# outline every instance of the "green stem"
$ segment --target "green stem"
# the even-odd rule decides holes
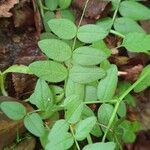
[[[122,34],[114,30],[110,30],[110,34],[111,33],[118,36],[122,38],[124,38],[126,37]]]
[[[90,134],[88,134],[87,138],[88,144],[92,144],[93,142]]]
[[[36,1],[38,2],[39,7],[42,18],[44,18],[44,14],[43,5],[41,0]]]
[[[120,102],[117,102],[115,106],[114,110],[112,114],[112,117],[110,119],[106,129],[104,135],[102,139],[102,142],[105,142],[105,140],[110,128],[111,128],[111,126],[116,116],[117,111],[120,104]]]
[[[5,79],[4,75],[0,74],[0,85],[1,91],[3,95],[4,96],[8,96],[8,94],[5,89]]]
[[[81,24],[86,10],[89,0],[86,0],[86,2],[82,13],[81,17],[79,21],[79,23],[77,27],[77,31],[78,33],[78,30]],[[76,35],[73,42],[72,51],[76,48],[75,47],[77,39],[77,34]]]
[[[115,11],[113,15],[112,22],[112,27],[114,23],[118,12],[120,6],[121,0],[118,0],[118,3]]]
[[[85,102],[83,103],[87,105],[90,104],[97,104],[106,103],[110,103],[114,104],[117,103],[117,100],[112,100],[110,101],[103,101],[105,102],[97,101],[93,101]]]
[[[110,129],[114,120],[116,116],[117,112],[118,109],[120,104],[123,100],[135,87],[149,75],[149,72],[146,73],[141,77],[132,85],[119,97],[119,100],[116,104],[114,110],[112,114],[112,117],[111,117],[107,126],[108,127],[105,131],[102,141],[104,142],[108,133],[109,129]]]
[[[121,95],[119,99],[120,101],[121,102],[133,89],[142,81],[149,75],[149,72],[146,73],[142,76],[132,85]]]
[[[75,137],[73,129],[71,125],[70,126],[70,130],[75,141],[76,146],[78,150],[81,150],[77,141]]]

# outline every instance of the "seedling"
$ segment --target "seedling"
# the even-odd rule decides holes
[[[28,100],[31,104],[36,106],[37,110],[27,113],[24,106],[17,102],[2,102],[0,106],[1,110],[10,118],[14,120],[18,120],[23,119],[25,127],[34,135],[40,138],[41,143],[44,149],[48,150],[51,149],[60,150],[75,149],[80,150],[81,146],[79,142],[87,139],[87,143],[82,150],[90,150],[105,149],[107,150],[122,149],[122,143],[132,143],[135,139],[135,134],[140,128],[138,122],[131,122],[126,120],[126,104],[135,105],[132,97],[130,91],[139,92],[144,90],[150,86],[149,80],[150,74],[150,65],[147,65],[143,70],[137,81],[131,85],[128,83],[121,83],[118,79],[118,67],[114,64],[110,64],[107,59],[111,54],[109,49],[105,44],[103,40],[109,33],[114,34],[122,38],[122,43],[117,47],[124,47],[131,52],[143,52],[148,54],[150,49],[150,35],[147,35],[144,30],[140,27],[136,21],[144,19],[150,19],[150,10],[146,7],[138,2],[132,1],[124,1],[118,0],[117,5],[115,1],[112,2],[115,12],[112,18],[107,18],[94,24],[90,24],[81,26],[81,23],[89,0],[87,0],[78,26],[76,26],[74,22],[70,20],[70,16],[65,16],[65,18],[57,19],[53,17],[45,23],[45,28],[49,27],[48,32],[42,36],[38,44],[42,52],[47,56],[47,60],[41,61],[36,61],[27,66],[12,66],[1,74],[1,89],[3,94],[6,95],[4,88],[4,79],[7,72],[16,72],[33,74],[39,78],[36,85],[34,92],[29,98]],[[40,8],[43,18],[45,20],[44,11],[47,10],[51,15],[58,6],[60,10],[68,8],[72,0],[45,0],[45,7],[39,0]],[[59,113],[61,110],[64,114],[63,120],[59,118]],[[93,136],[100,140],[94,144]],[[51,123],[48,125],[45,119],[49,119]],[[122,17],[117,17],[118,11]],[[92,109],[97,104],[98,109]],[[116,88],[120,92],[116,94]]]

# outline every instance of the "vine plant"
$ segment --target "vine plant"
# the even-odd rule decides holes
[[[133,98],[130,93],[131,91],[140,92],[150,86],[149,80],[150,74],[150,65],[147,65],[143,70],[137,81],[131,85],[130,83],[118,81],[118,70],[116,64],[110,64],[107,59],[111,54],[111,50],[108,49],[103,40],[110,33],[122,38],[122,43],[117,47],[124,47],[131,52],[141,52],[149,54],[150,46],[150,35],[146,34],[144,30],[139,25],[136,21],[150,19],[150,9],[138,2],[127,0],[121,2],[121,0],[116,1],[112,1],[114,12],[113,18],[107,18],[98,20],[96,24],[91,24],[81,25],[89,0],[87,0],[80,20],[78,26],[75,26],[73,14],[68,8],[72,0],[45,0],[45,2],[38,0],[46,32],[41,35],[41,39],[38,44],[43,53],[47,56],[47,60],[41,61],[35,61],[28,66],[20,65],[15,65],[0,73],[1,88],[2,94],[6,96],[7,92],[5,90],[4,83],[7,73],[14,72],[30,74],[33,74],[39,78],[38,80],[33,94],[29,97],[28,101],[38,109],[32,112],[28,112],[23,105],[17,102],[2,102],[0,105],[1,110],[10,118],[14,120],[19,120],[23,119],[25,127],[34,135],[40,138],[41,143],[44,149],[49,150],[60,150],[75,149],[80,150],[82,146],[84,150],[92,150],[105,149],[107,150],[122,149],[122,143],[132,143],[135,139],[135,134],[139,129],[139,123],[126,120],[126,105],[130,105],[134,106]],[[61,12],[61,18],[55,18],[54,11],[56,10]],[[93,143],[95,138],[100,142]],[[64,115],[59,115],[62,111]],[[50,120],[50,124],[46,121],[46,120]],[[93,108],[96,104],[97,108]]]

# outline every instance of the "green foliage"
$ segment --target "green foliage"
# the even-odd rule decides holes
[[[121,51],[120,47],[123,47],[132,54],[132,52],[143,52],[149,55],[150,45],[150,36],[142,28],[137,21],[142,20],[150,19],[149,15],[150,9],[138,2],[126,0],[127,1],[112,0],[114,14],[113,17],[107,17],[99,20],[94,24],[90,24],[82,25],[83,16],[86,11],[86,3],[79,25],[75,25],[76,20],[74,14],[69,8],[72,0],[46,0],[38,2],[45,30],[41,35],[38,45],[42,52],[47,56],[46,60],[32,62],[29,66],[19,65],[14,65],[3,71],[0,71],[0,87],[3,95],[7,96],[8,94],[5,89],[5,79],[8,73],[22,73],[35,75],[38,79],[33,93],[27,100],[32,104],[35,110],[28,113],[22,104],[15,102],[1,102],[0,108],[10,119],[17,120],[24,119],[25,128],[34,135],[40,138],[41,143],[44,149],[49,150],[61,150],[74,149],[81,150],[80,145],[85,150],[92,150],[103,149],[110,150],[121,149],[121,144],[134,142],[137,132],[140,128],[139,123],[126,120],[127,110],[127,106],[136,107],[134,98],[130,93],[131,91],[140,92],[149,87],[150,65],[146,66],[143,70],[137,81],[131,85],[130,83],[118,80],[118,72],[120,68],[109,62],[112,58],[108,59],[113,52],[111,45],[107,47],[106,43],[113,40],[105,40],[106,36],[111,35],[108,37],[119,36],[119,41],[114,49]],[[101,141],[95,144],[95,139]],[[106,139],[110,142],[105,143]]]
[[[40,41],[39,40],[38,44],[42,51],[50,58],[54,60],[62,62],[63,61],[65,61],[71,57],[72,53],[71,51],[71,47],[67,44],[64,42],[60,40],[54,39],[45,39]],[[55,48],[55,52],[54,50]]]
[[[108,18],[104,18],[97,21],[96,24],[100,27],[104,29],[109,31],[111,29],[112,23],[112,18],[106,17]]]
[[[108,150],[115,150],[115,143],[111,142],[104,143],[100,142],[99,143],[91,144],[88,145],[83,148],[83,150],[95,150],[99,149]]]
[[[123,130],[123,137],[122,137],[125,143],[133,143],[134,142],[136,138],[136,134],[135,133],[139,130],[140,126],[138,122],[131,122],[127,120],[126,120],[120,124],[119,127],[120,128]]]
[[[58,0],[45,0],[45,4],[48,8],[48,9],[52,11],[56,10],[56,9],[58,5]]]
[[[62,39],[64,39],[68,40],[72,39],[76,36],[77,28],[73,22],[67,19],[50,19],[52,20],[48,21],[48,24],[50,28],[52,31],[53,32],[59,37]],[[68,29],[69,27],[69,31]]]
[[[92,85],[86,85],[85,90],[85,100],[86,102],[91,101],[97,101],[98,97],[97,99],[97,84],[96,86]]]
[[[48,21],[51,19],[55,18],[55,16],[54,12],[48,11],[44,14],[43,18],[43,22],[45,29],[48,33],[50,33],[50,29],[48,25]]]
[[[30,97],[29,99],[30,103],[31,103],[37,106],[37,108],[42,109],[40,110],[44,110],[48,108],[46,107],[51,107],[53,103],[53,96],[52,92],[47,84],[44,80],[39,79],[36,84],[34,92]]]
[[[58,0],[59,7],[62,9],[65,9],[69,7],[71,3],[71,0]]]
[[[24,65],[13,65],[11,66],[2,73],[4,74],[11,73],[15,73],[13,72],[18,73],[31,74],[32,74],[29,69],[30,68]]]
[[[126,115],[127,111],[125,102],[123,102],[125,101],[121,102],[119,107],[118,108],[117,114],[121,117],[126,117]]]
[[[143,70],[139,78],[144,78],[142,77],[146,76],[143,81],[140,82],[134,89],[135,92],[140,92],[144,90],[150,86],[149,78],[150,74],[150,65],[147,65]]]
[[[135,52],[147,52],[150,48],[150,43],[149,45],[150,41],[150,35],[149,35],[142,33],[132,32],[134,33],[130,32],[132,33],[128,33],[125,37],[123,41],[122,46],[124,46],[128,51]]]
[[[36,113],[31,113],[33,114],[28,114],[24,119],[24,124],[27,129],[33,134],[38,137],[42,137],[44,135],[45,131],[44,125],[42,120],[40,116]]]
[[[117,85],[118,77],[117,75],[118,73],[117,67],[115,65],[111,65],[111,67],[107,70],[107,74],[106,77],[101,80],[100,81],[98,85],[98,89],[97,93],[99,101],[103,102],[108,101],[112,99],[115,93]]]
[[[39,77],[40,78],[47,81],[52,82],[59,82],[64,80],[64,78],[65,80],[68,74],[67,70],[62,64],[52,61],[48,61],[48,60],[46,61],[37,61],[30,64],[29,67],[32,73]]]
[[[98,114],[98,121],[103,124],[106,125],[108,124],[113,112],[114,108],[112,105],[108,104],[103,104],[99,107]]]
[[[114,26],[115,30],[123,34],[127,34],[133,32],[139,32],[143,33],[146,32],[142,29],[143,28],[139,26],[137,22],[129,18],[123,17],[119,18],[117,18],[114,23]]]
[[[138,2],[132,1],[126,0],[128,1],[123,1],[120,6],[119,11],[122,16],[132,18],[130,19],[137,20],[146,20],[150,19],[150,16],[148,14],[150,13],[150,9],[143,5]]]
[[[68,19],[72,21],[73,22],[75,22],[75,15],[74,17],[73,11],[69,10],[71,9],[66,9],[64,10],[60,10],[60,11],[62,18]]]
[[[26,114],[26,110],[24,106],[20,103],[16,102],[6,101],[7,102],[2,102],[0,105],[1,110],[7,115],[10,119],[17,120],[23,119]]]
[[[65,86],[65,93],[66,97],[68,97],[72,95],[77,95],[81,97],[84,97],[84,85],[79,83],[77,83],[73,81],[69,78],[68,79]]]
[[[83,105],[82,100],[80,100],[78,96],[74,95],[71,95],[71,96],[65,99],[64,102],[65,114],[65,118],[68,122],[73,124],[79,121],[80,120],[83,109]]]
[[[78,39],[82,42],[86,43],[90,43],[103,39],[107,36],[108,32],[104,29],[97,25],[91,24],[87,24],[89,25],[84,25],[80,27],[79,28],[77,34]]]
[[[93,82],[104,77],[105,75],[105,71],[102,69],[98,67],[93,66],[91,67],[85,67],[77,66],[73,66],[70,70],[69,77],[75,82],[79,83],[84,84],[88,83]]]
[[[108,48],[103,40],[99,40],[101,41],[93,42],[91,46],[94,48],[99,49],[104,52],[107,56],[108,58],[111,54],[111,50]]]
[[[96,65],[103,61],[103,60],[107,59],[107,55],[102,51],[101,51],[98,49],[90,47],[84,46],[85,47],[80,47],[74,50],[73,55],[73,60],[76,64],[88,66],[91,65]]]
[[[72,135],[68,132],[69,128],[69,123],[68,123],[64,120],[58,120],[53,126],[48,136],[48,139],[49,141],[45,148],[47,150],[51,149],[54,150],[66,150],[70,148],[74,142]]]
[[[96,123],[96,119],[93,115],[92,117],[89,117],[81,121],[77,124],[75,135],[76,140],[81,141],[85,139],[89,134],[92,130],[93,126],[94,127]]]

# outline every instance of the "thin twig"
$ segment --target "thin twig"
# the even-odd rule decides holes
[[[79,21],[79,23],[77,27],[77,31],[78,33],[78,30],[81,24],[86,10],[89,0],[87,0],[84,7],[81,17]],[[76,35],[73,42],[72,51],[74,50],[76,44],[77,38],[77,34]]]

